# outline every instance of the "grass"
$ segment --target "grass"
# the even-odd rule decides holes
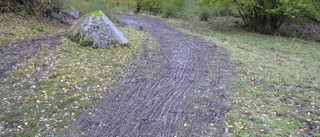
[[[74,120],[78,115],[82,113],[96,101],[104,97],[105,93],[112,90],[117,87],[130,67],[132,57],[140,52],[142,44],[150,37],[146,32],[130,27],[121,27],[120,29],[127,37],[131,47],[108,49],[95,49],[88,47],[83,47],[69,40],[65,39],[60,40],[58,47],[42,51],[32,58],[20,64],[6,78],[0,87],[1,91],[0,95],[1,99],[0,114],[0,136],[44,136],[53,135],[61,130],[66,129]]]
[[[110,7],[110,2],[103,0],[61,0],[61,1],[63,5],[67,5],[71,7],[73,7],[80,11],[80,14],[83,15],[90,13],[90,14],[94,14],[97,13],[93,11],[97,11],[101,10],[105,14],[114,22],[119,22],[118,18],[113,14],[116,12],[116,9]]]
[[[91,1],[85,0],[63,0],[61,1],[63,5],[67,5],[75,8],[84,14],[85,14],[98,10],[102,10],[104,12],[109,11],[108,3],[106,1],[100,0],[89,0]]]
[[[180,30],[215,43],[219,46],[227,49],[230,54],[230,59],[232,70],[236,75],[232,80],[237,82],[229,93],[234,108],[227,113],[223,122],[224,135],[229,136],[302,136],[306,134],[313,136],[320,136],[320,97],[319,92],[320,44],[293,38],[287,38],[250,33],[233,27],[232,22],[238,19],[219,17],[209,22],[187,22],[180,20],[168,20],[170,24]],[[87,47],[82,47],[66,39],[61,40],[58,47],[41,52],[34,57],[20,64],[6,79],[1,85],[0,128],[0,136],[44,136],[54,134],[60,130],[68,127],[78,115],[84,112],[94,102],[103,97],[105,92],[111,91],[118,85],[128,68],[133,55],[138,54],[144,41],[151,36],[142,31],[128,27],[120,28],[128,38],[131,44],[130,48],[102,49],[94,49]],[[40,22],[35,19],[28,25],[24,24],[24,19],[14,15],[6,14],[0,18],[1,23],[0,36],[1,42],[6,41],[10,42],[40,36],[44,34],[49,35],[65,31],[48,21]]]
[[[11,43],[27,39],[38,37],[45,35],[47,36],[51,36],[57,33],[61,33],[66,31],[66,27],[65,27],[57,21],[55,21],[48,19],[44,18],[40,19],[38,17],[27,15],[26,17],[12,13],[4,13],[4,14],[0,16],[0,47],[5,46],[8,44],[6,43]]]
[[[227,17],[218,17],[208,22],[196,22],[177,20],[172,19],[168,21],[170,25],[179,30],[193,35],[214,43],[221,47],[226,48],[230,55],[231,69],[236,75],[232,80],[237,82],[229,93],[230,99],[233,107],[231,111],[227,113],[223,122],[224,135],[229,136],[302,136],[305,134],[313,136],[320,136],[320,90],[319,86],[320,80],[320,43],[306,41],[294,38],[288,38],[251,33],[234,27],[233,22],[238,19]]]

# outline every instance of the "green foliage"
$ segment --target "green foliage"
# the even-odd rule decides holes
[[[185,8],[186,8],[188,3],[187,2],[186,0],[173,0],[169,2],[167,2],[169,3],[165,5],[162,12],[162,17],[167,18],[171,17],[176,18],[183,18],[185,12]]]
[[[58,6],[61,4],[60,1],[61,0],[4,0],[3,5],[1,4],[0,6],[3,11],[18,12],[19,12],[23,11],[29,14],[39,14],[45,16],[47,16],[48,11],[52,10],[53,8]]]
[[[94,40],[84,40],[80,42],[80,45],[85,47],[89,47],[93,45],[94,44]]]
[[[199,4],[212,6],[218,4],[223,5],[227,7],[237,9],[242,18],[245,23],[255,31],[264,33],[271,34],[275,33],[286,20],[290,18],[295,18],[296,15],[300,15],[304,13],[308,13],[317,19],[319,17],[319,13],[317,9],[319,4],[317,6],[317,2],[310,0],[200,0]]]
[[[137,3],[136,4],[137,11],[139,7],[140,8],[143,10],[149,11],[155,13],[160,13],[163,8],[163,6],[169,2],[170,1],[172,0],[133,0]]]
[[[125,13],[128,13],[128,8],[134,9],[136,14],[137,12],[143,11],[149,13],[156,14],[160,14],[164,18],[177,18],[189,20],[208,20],[212,13],[212,9],[211,9],[206,5],[195,5],[196,1],[184,0],[120,0],[122,1],[116,0],[110,0],[107,2],[112,8],[116,8],[118,10],[124,10],[124,14]],[[119,13],[123,13],[123,12],[119,11],[117,12]],[[127,9],[124,7],[128,7]]]
[[[21,12],[23,10],[23,6],[21,5],[9,5],[8,8],[9,11],[12,12]]]
[[[319,1],[314,1],[310,0],[310,3],[309,1],[307,5],[306,12],[308,17],[313,19],[317,21],[320,21],[320,11],[319,13],[320,9],[320,1],[318,0]]]
[[[200,7],[200,13],[199,17],[200,15],[200,20],[203,21],[208,21],[209,18],[211,13],[209,8],[207,6],[204,6]]]
[[[162,13],[162,17],[167,18],[179,18],[187,20],[193,20],[208,21],[211,15],[212,15],[212,8],[206,5],[201,5],[197,3],[188,1],[189,0],[170,0],[163,8]]]
[[[166,6],[165,6],[162,12],[162,17],[164,18],[177,17],[177,13],[179,9],[177,6],[171,4]]]

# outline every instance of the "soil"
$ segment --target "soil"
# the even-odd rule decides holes
[[[229,58],[228,53],[223,49],[201,39],[185,34],[174,29],[165,24],[161,19],[143,16],[127,15],[119,15],[120,20],[123,24],[142,29],[150,33],[160,44],[159,48],[152,49],[144,48],[142,53],[139,57],[138,64],[127,76],[117,90],[109,93],[105,99],[99,102],[85,114],[81,115],[73,125],[78,135],[73,132],[71,136],[165,136],[220,136],[223,134],[221,128],[221,120],[226,112],[230,109],[226,92],[228,83],[224,82],[225,73],[228,68]]]
[[[11,70],[16,67],[17,64],[22,62],[32,57],[41,50],[45,50],[46,49],[51,48],[57,45],[57,43],[61,38],[66,36],[66,34],[57,34],[53,36],[44,36],[40,38],[37,38],[25,40],[16,43],[10,44],[9,44],[0,48],[0,56],[1,60],[0,65],[0,83],[2,82],[5,77],[10,71]]]

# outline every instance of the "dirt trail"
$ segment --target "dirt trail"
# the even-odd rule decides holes
[[[66,34],[57,34],[53,36],[44,36],[41,38],[32,39],[26,40],[21,41],[17,43],[10,44],[7,46],[1,48],[0,51],[0,59],[1,57],[0,66],[0,83],[2,82],[5,77],[6,74],[16,66],[16,64],[20,63],[32,57],[37,53],[42,50],[52,47],[56,46],[58,42],[61,38],[66,36]]]
[[[140,64],[119,87],[119,89],[109,94],[105,100],[96,104],[92,111],[79,117],[74,126],[81,130],[82,135],[93,136],[131,136],[198,136],[203,135],[207,136],[221,133],[219,129],[220,125],[220,120],[228,109],[227,100],[222,80],[224,76],[224,71],[227,67],[228,63],[228,55],[224,50],[219,50],[211,44],[200,39],[180,32],[171,28],[159,19],[141,16],[125,15],[119,15],[120,19],[123,24],[135,27],[141,26],[155,37],[161,45],[158,49],[152,52],[146,48],[140,58]]]

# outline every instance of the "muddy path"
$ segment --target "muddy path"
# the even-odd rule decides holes
[[[153,50],[145,49],[139,59],[140,64],[132,71],[119,87],[119,89],[108,94],[106,99],[98,103],[87,113],[80,116],[73,126],[81,132],[81,136],[126,136],[130,137],[137,136],[208,136],[218,136],[222,134],[221,126],[221,120],[226,112],[229,110],[228,103],[228,99],[226,95],[226,88],[223,81],[225,71],[228,66],[228,55],[226,51],[215,46],[201,39],[182,33],[168,26],[160,19],[142,16],[124,15],[120,15],[119,18],[123,24],[135,27],[143,26],[143,29],[153,35],[161,45],[157,49]]]
[[[39,52],[39,51],[51,48],[56,46],[59,40],[60,39],[66,36],[66,34],[57,34],[53,36],[44,36],[40,38],[36,38],[32,39],[24,40],[15,43],[9,44],[0,48],[0,59],[1,57],[0,66],[0,83],[2,82],[6,75],[10,73],[11,70],[15,68],[17,64],[29,59]]]

